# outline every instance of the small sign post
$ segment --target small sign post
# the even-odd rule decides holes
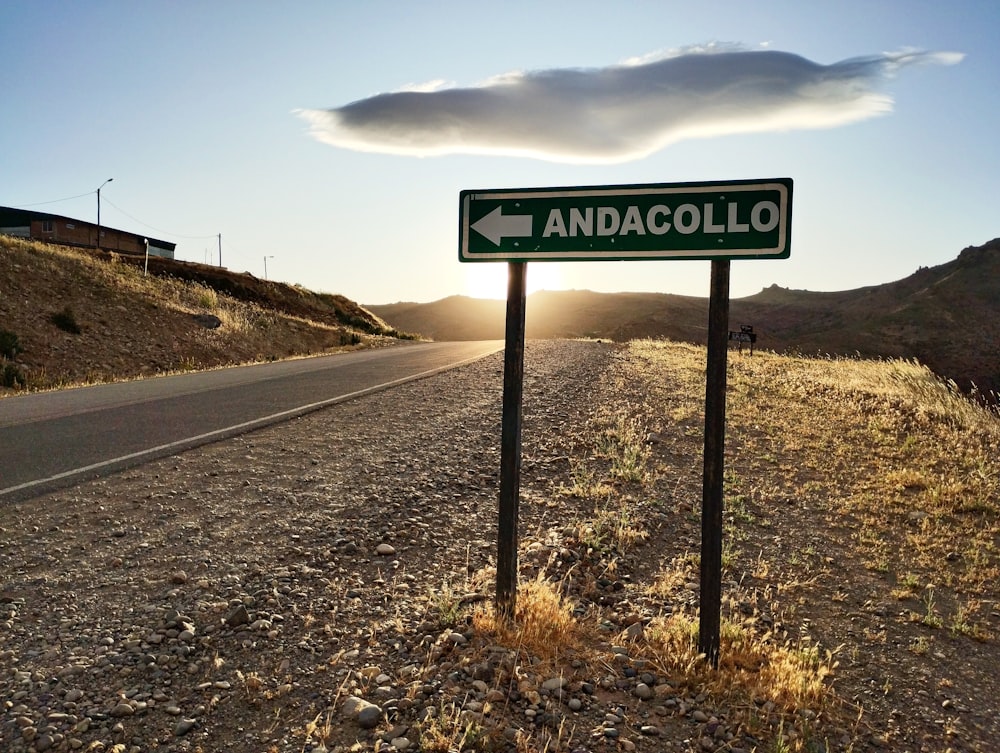
[[[497,561],[496,603],[499,617],[508,624],[513,622],[516,606],[518,518],[521,456],[521,429],[526,286],[526,262],[509,262],[508,267],[508,293],[505,337],[499,511]]]
[[[734,341],[738,343],[738,351],[742,353],[743,344],[747,342],[750,346],[750,354],[752,356],[757,337],[753,330],[753,326],[749,325],[741,325],[740,332],[729,331],[728,336],[729,341]]]
[[[459,256],[460,262],[509,262],[504,373],[496,596],[497,615],[510,623],[516,610],[517,560],[526,269],[528,261],[587,261],[701,259],[712,260],[706,383],[699,650],[717,668],[720,644],[725,415],[730,263],[732,259],[788,258],[790,251],[792,179],[782,178],[764,180],[581,187],[468,190],[460,191]],[[754,344],[753,327],[743,326],[740,333],[728,332],[728,339]]]

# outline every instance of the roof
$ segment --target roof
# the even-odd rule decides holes
[[[96,227],[96,223],[65,216],[31,210],[0,206],[0,227],[9,227],[28,224],[32,221],[49,221],[69,222],[84,226]],[[153,238],[147,235],[123,230],[102,224],[102,229],[109,230],[139,238],[145,238],[151,245],[173,251],[176,247],[176,243]]]

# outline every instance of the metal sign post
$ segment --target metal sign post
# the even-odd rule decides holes
[[[500,480],[496,594],[497,613],[507,623],[513,622],[516,606],[518,519],[521,456],[522,398],[526,287],[526,262],[510,262],[508,266],[508,296],[506,314]]]
[[[702,534],[700,576],[699,653],[704,654],[713,667],[718,667],[720,642],[724,468],[725,420],[727,373],[729,294],[730,261],[712,261],[707,350],[702,518]]]
[[[752,356],[757,336],[753,330],[753,326],[749,325],[741,325],[740,332],[729,331],[728,336],[728,340],[737,342],[739,352],[742,353],[744,343],[748,343],[750,347],[750,355]]]
[[[459,254],[460,262],[509,262],[504,374],[496,597],[498,616],[512,622],[516,608],[518,522],[525,311],[526,261],[596,261],[665,259],[703,259],[712,260],[706,390],[699,649],[715,667],[719,666],[726,372],[728,344],[729,280],[731,259],[788,258],[790,251],[792,179],[781,178],[764,180],[555,188],[533,188],[460,191]],[[739,342],[756,340],[751,328],[740,333]]]

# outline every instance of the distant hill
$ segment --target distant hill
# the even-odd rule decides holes
[[[569,291],[540,291],[529,295],[526,310],[526,337],[536,339],[575,337],[588,337],[625,340],[635,337],[663,336],[682,341],[703,341],[706,327],[707,299],[656,293],[599,293],[573,290]],[[402,302],[384,305],[366,305],[367,309],[393,326],[395,321],[407,322],[413,332],[435,340],[463,340],[500,339],[504,338],[506,302],[501,300],[477,299],[464,296],[452,296],[427,304]]]
[[[954,379],[964,390],[975,384],[984,392],[1000,392],[1000,237],[978,247],[965,248],[952,262],[920,270],[899,281],[841,292],[815,292],[770,286],[754,296],[731,300],[730,328],[749,323],[758,335],[758,346],[779,352],[916,358],[946,378]],[[657,336],[703,344],[707,333],[708,299],[655,293],[596,293],[588,291],[540,291],[529,296],[526,311],[527,338],[576,337],[584,336],[622,340]],[[401,303],[365,307],[394,327],[438,340],[492,339],[504,336],[505,302],[455,296],[427,304]]]

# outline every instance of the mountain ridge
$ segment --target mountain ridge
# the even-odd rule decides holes
[[[779,352],[916,359],[966,391],[977,389],[983,393],[1000,392],[1000,237],[981,245],[965,247],[954,259],[937,266],[918,268],[914,273],[896,281],[844,291],[818,292],[770,286],[753,295],[730,300],[730,330],[744,324],[754,326],[759,346]],[[539,291],[528,296],[526,308],[526,338],[587,337],[623,340],[650,337],[704,343],[707,335],[708,298],[659,293],[571,291]],[[493,339],[504,336],[505,301],[452,296],[434,302],[367,305],[367,309],[398,329],[434,339]]]

